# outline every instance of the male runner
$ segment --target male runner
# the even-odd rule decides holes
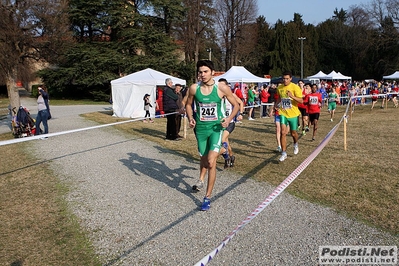
[[[202,212],[210,209],[210,198],[216,179],[216,161],[220,151],[223,131],[229,124],[236,115],[238,111],[238,105],[229,87],[224,82],[216,83],[213,78],[214,72],[214,66],[212,61],[208,60],[201,60],[197,62],[197,71],[200,82],[191,85],[188,92],[188,96],[186,104],[186,110],[190,127],[195,129],[199,153],[201,158],[200,161],[200,175],[204,167],[208,170],[208,180],[206,193],[201,208]],[[222,101],[222,97],[226,97],[233,107],[232,112],[226,118]],[[196,106],[196,115],[194,119],[193,112],[192,103],[194,102]]]
[[[318,127],[318,122],[320,114],[320,108],[322,105],[322,97],[321,93],[317,92],[318,89],[316,84],[313,84],[311,88],[311,93],[306,95],[304,102],[308,107],[309,119],[312,126],[313,124],[313,130],[312,141],[314,141]]]
[[[299,86],[291,82],[292,80],[292,74],[288,71],[283,73],[283,84],[278,86],[277,91],[279,97],[274,106],[276,110],[280,106],[278,110],[279,111],[281,128],[281,138],[282,154],[279,160],[284,161],[287,157],[286,149],[287,147],[287,143],[286,136],[288,132],[288,125],[294,142],[294,154],[298,154],[299,150],[298,143],[298,135],[297,131],[298,125],[298,118],[300,114],[298,107],[298,103],[303,103],[302,92]]]

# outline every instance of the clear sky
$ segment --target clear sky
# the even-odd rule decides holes
[[[367,4],[369,0],[272,0],[257,0],[258,4],[258,15],[262,15],[265,16],[267,22],[273,25],[279,19],[285,22],[292,20],[294,16],[294,13],[298,13],[302,15],[302,19],[306,24],[310,23],[315,25],[332,17],[335,8],[340,9],[348,10],[350,6],[357,5]]]

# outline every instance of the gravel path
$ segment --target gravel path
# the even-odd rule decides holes
[[[198,164],[148,141],[132,136],[128,136],[110,127],[27,142],[42,160],[50,163],[51,167],[61,180],[72,187],[67,199],[73,212],[81,219],[81,225],[88,230],[99,257],[104,265],[193,265],[214,249],[237,225],[267,197],[274,188],[268,185],[224,171],[219,170],[210,212],[202,212],[198,209],[203,197],[203,192],[192,193],[191,187],[198,177]],[[339,215],[333,210],[303,201],[284,192],[249,224],[211,261],[208,265],[316,265],[318,261],[318,249],[320,245],[398,245],[398,239],[378,230]],[[111,106],[92,106],[52,107],[53,119],[49,121],[50,132],[54,132],[96,125],[79,117],[79,113],[103,110]]]

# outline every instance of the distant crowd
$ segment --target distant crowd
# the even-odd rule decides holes
[[[357,104],[364,104],[373,103],[373,108],[377,99],[382,99],[382,105],[387,101],[392,101],[395,107],[398,107],[398,101],[397,97],[399,93],[399,87],[396,81],[389,82],[377,81],[356,81],[352,82],[346,81],[330,81],[322,80],[317,83],[318,92],[322,95],[323,102],[327,103],[329,93],[334,92],[336,93],[339,99],[338,105],[346,105],[353,96],[355,98],[354,103]],[[249,118],[250,120],[254,119],[254,113],[252,110],[252,106],[256,106],[263,105],[261,117],[270,117],[272,114],[272,104],[275,100],[275,95],[278,84],[264,84],[259,87],[254,84],[236,83],[231,86],[232,90],[244,103],[247,108],[250,115]],[[304,81],[303,80],[299,80],[298,84]]]

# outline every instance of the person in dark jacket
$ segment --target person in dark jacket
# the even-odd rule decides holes
[[[173,88],[173,82],[171,78],[167,78],[165,81],[166,87],[164,88],[163,95],[163,108],[167,118],[166,135],[166,140],[179,140],[179,138],[177,138],[176,125],[176,116],[175,112],[177,112],[179,108],[177,103],[178,97]]]

